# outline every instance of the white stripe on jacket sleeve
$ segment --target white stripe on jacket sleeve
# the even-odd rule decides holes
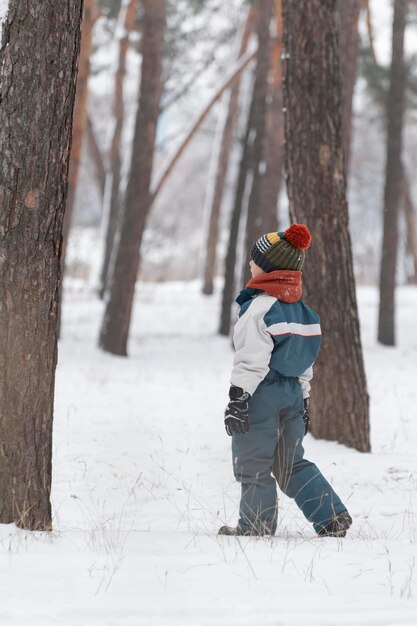
[[[273,336],[277,336],[286,334],[290,334],[307,337],[312,336],[321,336],[321,329],[320,324],[303,324],[292,322],[280,322],[272,325],[268,327],[268,332]]]
[[[276,301],[274,297],[262,293],[252,301],[247,310],[239,319],[235,325],[233,339],[236,351],[235,353],[231,378],[231,384],[240,387],[252,395],[269,371],[269,365],[274,344],[272,337],[269,333],[263,318]]]

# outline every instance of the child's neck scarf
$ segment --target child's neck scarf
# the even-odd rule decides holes
[[[287,303],[293,303],[299,300],[302,294],[302,272],[294,270],[278,270],[261,274],[250,280],[246,286],[248,288],[259,289],[271,295],[281,301]]]

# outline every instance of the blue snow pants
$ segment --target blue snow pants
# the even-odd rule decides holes
[[[233,435],[232,442],[233,468],[235,477],[241,484],[241,497],[238,526],[244,531],[253,530],[262,534],[275,534],[278,514],[276,480],[282,492],[294,500],[308,521],[312,523],[317,533],[333,518],[347,509],[316,465],[305,459],[302,443],[304,435],[304,425],[303,416],[304,410],[302,390],[298,378],[292,377],[284,377],[271,370],[258,387],[249,404],[249,432],[244,435]]]

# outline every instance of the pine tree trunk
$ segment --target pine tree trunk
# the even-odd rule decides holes
[[[135,22],[138,0],[125,0],[120,10],[121,26],[121,35],[119,41],[119,52],[118,65],[115,77],[115,84],[113,108],[114,130],[110,150],[110,170],[109,174],[111,181],[110,204],[108,208],[104,256],[100,279],[100,296],[103,297],[108,284],[108,278],[111,255],[113,250],[119,215],[120,203],[120,185],[122,161],[121,156],[121,143],[124,120],[123,84],[126,72],[126,60],[129,44],[129,38]]]
[[[103,320],[100,337],[100,346],[106,351],[123,356],[127,355],[127,343],[133,304],[135,285],[139,267],[141,243],[151,202],[150,188],[157,121],[159,115],[161,91],[162,61],[164,42],[165,16],[165,0],[143,0],[144,13],[143,22],[142,49],[143,53],[139,102],[137,112],[131,165],[126,194],[126,204],[122,219],[119,243],[112,276],[110,293]]]
[[[101,150],[98,142],[91,118],[87,116],[87,124],[86,129],[89,154],[91,158],[94,167],[97,184],[101,195],[101,199],[103,199],[105,191],[106,173],[106,169]]]
[[[410,277],[410,282],[417,284],[417,221],[415,208],[411,196],[409,178],[403,169],[403,202],[405,219],[407,236],[407,247],[413,261],[413,273]]]
[[[220,214],[222,198],[228,170],[229,158],[232,146],[235,126],[238,110],[240,80],[237,80],[231,90],[228,105],[227,114],[222,134],[220,150],[217,167],[213,192],[208,191],[211,197],[210,214],[206,247],[206,251],[203,284],[202,290],[204,294],[209,295],[213,294],[213,283],[217,256],[216,252],[217,248]],[[239,59],[246,51],[247,47],[253,28],[253,24],[256,14],[253,4],[248,13],[240,46],[239,55]]]
[[[368,399],[361,346],[346,198],[342,140],[341,95],[340,72],[334,0],[283,0],[285,63],[284,97],[286,146],[285,155],[290,212],[293,221],[306,223],[313,233],[313,244],[307,255],[304,271],[304,298],[321,316],[323,335],[322,349],[315,365],[315,374],[312,386],[312,433],[318,437],[338,441],[362,451],[370,450]]]
[[[257,31],[258,37],[258,53],[251,113],[251,129],[249,135],[249,142],[254,144],[249,146],[252,156],[250,172],[251,176],[251,189],[249,197],[247,215],[244,247],[242,276],[244,285],[250,279],[249,263],[248,265],[250,251],[254,241],[261,235],[262,215],[265,211],[265,206],[262,205],[262,197],[261,193],[265,176],[267,171],[266,160],[266,127],[267,99],[269,88],[268,79],[271,57],[271,42],[270,29],[274,8],[274,0],[262,0],[259,5],[259,15]]]
[[[231,213],[227,251],[225,262],[224,281],[222,296],[219,331],[221,335],[228,336],[230,332],[231,320],[232,304],[234,297],[237,248],[237,242],[242,211],[246,188],[247,178],[247,173],[250,168],[251,157],[251,153],[249,145],[249,136],[251,128],[251,112],[249,112],[246,129],[239,166],[239,170],[232,213]]]
[[[265,51],[265,41],[260,42],[260,32],[265,39],[265,24],[269,14],[269,22],[271,14],[271,4],[270,0],[263,4],[258,0],[256,5],[258,13],[257,28],[258,48],[254,82],[252,90],[251,102],[239,166],[239,171],[229,229],[229,237],[225,262],[224,280],[220,319],[219,333],[226,336],[230,334],[232,304],[234,299],[237,250],[237,243],[241,218],[245,210],[245,207],[250,190],[249,185],[255,170],[255,146],[258,150],[258,145],[255,140],[254,131],[255,121],[259,119],[261,105],[259,100],[263,98],[263,123],[265,123],[265,102],[266,98],[265,91],[257,94],[257,88],[266,89],[266,84],[262,85],[264,78],[265,55],[268,67],[269,37],[269,31],[267,38],[267,46]],[[261,68],[261,82],[258,78],[259,68]],[[264,134],[262,129],[262,139]]]
[[[8,17],[5,25],[0,52],[0,83],[2,87],[0,114],[0,459],[0,523],[15,523],[23,528],[45,530],[51,529],[51,510],[50,499],[53,409],[55,372],[57,357],[57,321],[61,239],[67,189],[71,131],[82,14],[82,0],[48,0],[31,4],[30,11],[26,2],[10,0]]]
[[[267,101],[265,144],[264,150],[265,156],[265,172],[260,182],[259,197],[259,209],[260,213],[259,234],[271,232],[278,230],[278,198],[282,180],[284,151],[284,132],[281,60],[282,52],[282,19],[281,0],[275,0],[275,20],[276,28],[274,45],[272,49],[271,62]]]
[[[390,73],[390,85],[387,112],[388,121],[387,138],[387,152],[385,180],[383,238],[380,277],[380,294],[378,332],[378,341],[384,345],[395,346],[395,291],[398,237],[398,210],[402,184],[402,166],[401,162],[406,73],[404,58],[404,35],[406,23],[407,5],[407,0],[395,0],[392,39],[392,59]]]
[[[344,159],[347,174],[349,170],[350,154],[352,128],[353,102],[354,89],[356,80],[358,49],[358,23],[362,0],[337,0],[337,16],[338,32],[340,52],[340,60],[342,83],[342,132],[344,155]]]
[[[82,34],[78,76],[77,81],[76,98],[74,107],[72,144],[68,183],[67,207],[65,212],[63,232],[62,259],[62,268],[64,272],[67,245],[69,233],[71,225],[81,157],[82,145],[86,127],[87,117],[88,83],[90,68],[90,60],[92,48],[93,27],[97,17],[97,0],[84,0],[84,10],[82,26]]]

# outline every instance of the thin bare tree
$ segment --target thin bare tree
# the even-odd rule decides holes
[[[398,240],[398,215],[402,186],[402,144],[406,81],[406,66],[404,62],[404,37],[407,18],[407,12],[408,0],[394,0],[394,12],[392,36],[392,53],[390,73],[390,84],[387,109],[388,124],[387,131],[387,151],[385,175],[384,216],[382,251],[380,274],[380,294],[378,328],[378,341],[385,345],[395,345],[395,294]]]
[[[136,281],[139,267],[141,242],[152,201],[150,189],[157,122],[160,109],[162,66],[165,24],[165,0],[142,0],[144,8],[142,38],[142,62],[140,86],[131,164],[126,193],[126,201],[121,221],[120,234],[111,281],[111,287],[100,333],[100,346],[106,351],[119,355],[126,355]]]
[[[266,210],[262,203],[266,200],[263,191],[265,177],[268,171],[266,160],[266,153],[267,139],[266,135],[267,125],[267,99],[271,92],[268,83],[272,54],[271,22],[274,10],[274,0],[262,0],[259,5],[259,15],[257,31],[258,37],[258,51],[255,82],[251,107],[251,127],[249,133],[250,150],[252,155],[251,166],[248,170],[250,190],[248,202],[244,244],[242,277],[245,284],[250,278],[249,264],[248,263],[250,250],[254,241],[260,236],[263,221],[262,217]]]
[[[87,122],[86,135],[89,153],[93,164],[95,176],[102,200],[103,199],[105,191],[106,167],[102,152],[97,140],[96,133],[91,118],[87,115]]]
[[[69,175],[67,206],[64,219],[62,254],[62,266],[64,271],[68,238],[71,225],[79,174],[82,146],[87,123],[88,82],[90,71],[90,59],[92,51],[92,42],[94,25],[99,15],[97,3],[97,0],[84,0],[84,10],[83,17],[81,46],[74,113],[73,131]]]
[[[410,278],[410,282],[417,284],[417,221],[416,210],[412,198],[410,190],[410,184],[409,177],[405,171],[404,165],[403,167],[403,180],[402,199],[404,210],[406,229],[406,241],[407,249],[412,258],[413,268],[413,272]]]
[[[273,6],[270,1],[264,3],[259,0],[256,4],[258,11],[258,18],[256,27],[258,43],[257,58],[252,90],[251,101],[242,149],[232,211],[230,219],[229,234],[225,264],[219,330],[219,334],[226,335],[230,333],[232,305],[234,298],[238,235],[242,216],[248,204],[248,195],[258,191],[258,185],[252,192],[254,172],[259,169],[263,147],[266,107],[267,80],[270,55],[270,34],[269,30]],[[256,137],[259,129],[261,136]]]
[[[121,143],[124,120],[124,82],[126,71],[126,60],[131,32],[134,26],[137,12],[138,0],[123,0],[119,15],[119,24],[116,30],[118,38],[118,62],[114,80],[114,89],[113,112],[114,127],[109,154],[109,170],[107,176],[110,181],[109,205],[103,212],[103,216],[107,222],[104,253],[100,279],[100,296],[103,297],[108,283],[108,278],[111,255],[114,248],[114,242],[120,209],[120,185],[122,161],[121,154]]]
[[[216,263],[220,213],[224,189],[228,171],[230,153],[232,148],[235,127],[239,106],[240,75],[231,88],[227,108],[227,113],[222,132],[214,185],[214,189],[207,189],[206,193],[210,201],[209,212],[209,222],[207,235],[202,293],[210,296],[213,292],[213,283]],[[253,31],[256,14],[255,5],[251,5],[246,20],[242,36],[238,57],[241,58],[246,52],[250,37]],[[208,185],[213,184],[210,179]]]

